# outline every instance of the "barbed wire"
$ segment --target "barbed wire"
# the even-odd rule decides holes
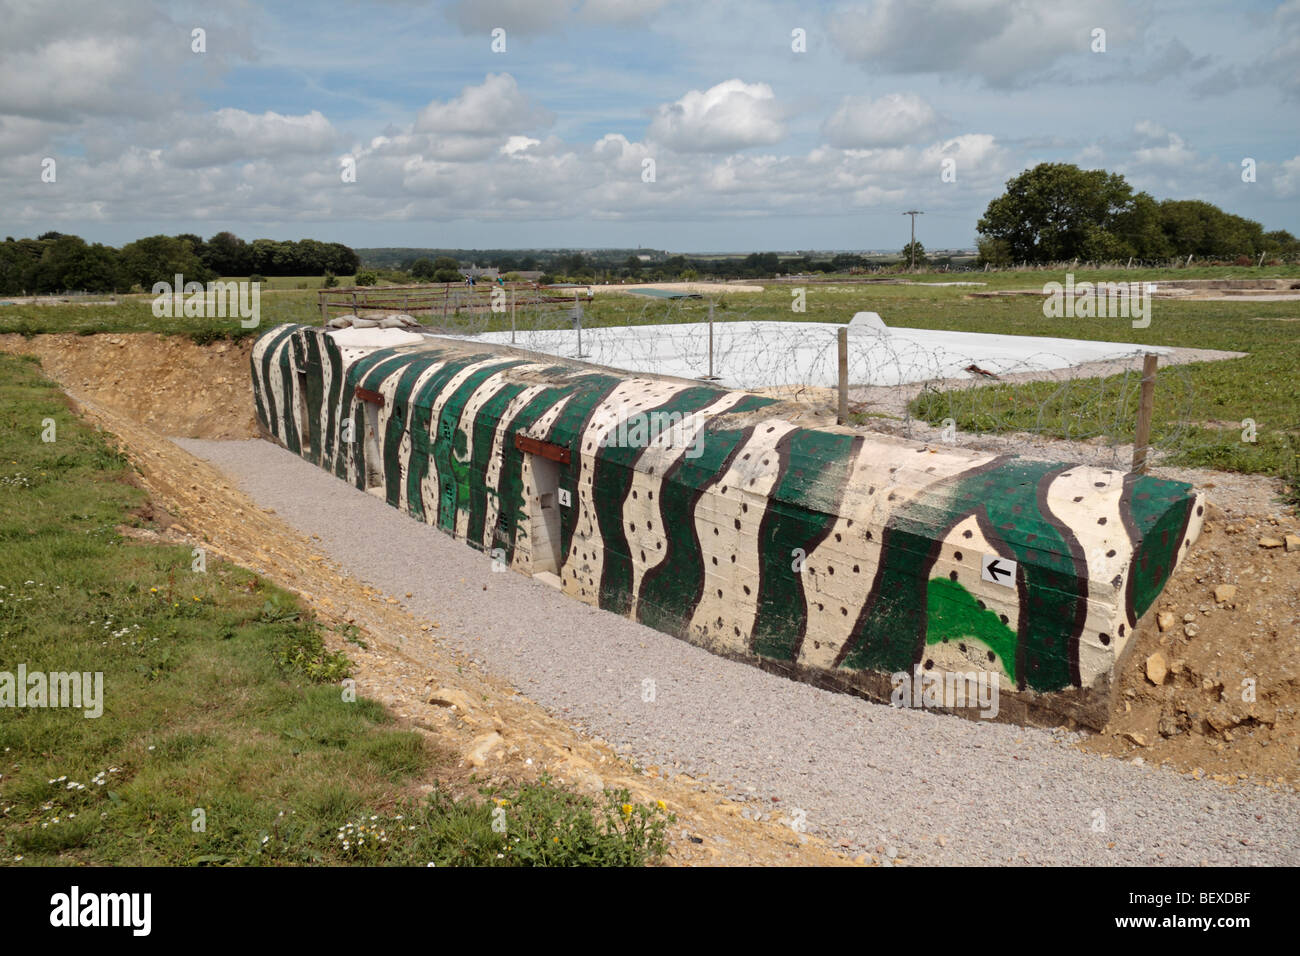
[[[969,333],[850,326],[848,338],[849,425],[868,431],[925,441],[1127,469],[1131,456],[1145,353],[1162,355],[1156,386],[1157,415],[1149,445],[1151,464],[1189,456],[1198,440],[1207,450],[1231,430],[1242,430],[1246,423],[1197,421],[1197,391],[1188,365],[1170,363],[1179,350],[1081,341],[1069,352],[1020,350],[1016,335],[974,341]],[[715,303],[709,323],[709,302],[684,299],[605,303],[580,296],[576,305],[545,303],[496,312],[486,308],[463,308],[424,320],[424,331],[542,353],[559,363],[588,363],[626,371],[707,381],[805,405],[810,412],[834,415],[839,369],[837,326],[829,323],[772,320],[770,306],[742,308]]]

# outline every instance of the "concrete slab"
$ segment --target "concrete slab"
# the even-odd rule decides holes
[[[1167,356],[1172,349],[1130,343],[1087,341],[1064,338],[898,328],[881,330],[859,325],[850,329],[850,380],[854,385],[889,386],[933,380],[970,377],[969,365],[996,375],[1062,369],[1085,363],[1118,359],[1148,351]],[[837,383],[836,323],[737,321],[714,323],[712,370],[723,387],[755,389],[794,384],[833,387]],[[575,358],[619,369],[697,379],[710,374],[708,323],[683,323],[582,329],[582,354],[578,355],[578,331],[569,329],[515,332],[515,346],[565,358]],[[462,338],[510,345],[510,332],[496,332]]]

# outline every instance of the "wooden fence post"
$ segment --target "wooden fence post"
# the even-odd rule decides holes
[[[838,359],[838,399],[837,420],[838,424],[846,424],[848,415],[848,326],[841,326],[837,331]]]
[[[1154,396],[1158,358],[1155,353],[1146,353],[1144,357],[1132,466],[1132,471],[1141,474],[1146,472],[1150,438],[1151,424],[1154,406]]]

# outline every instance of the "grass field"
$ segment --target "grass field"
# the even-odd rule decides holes
[[[198,572],[190,548],[137,543],[118,533],[146,498],[131,482],[131,467],[101,435],[79,421],[32,360],[0,354],[0,790],[0,863],[8,865],[290,865],[294,864],[499,865],[639,865],[661,854],[667,817],[660,809],[630,805],[626,793],[609,793],[601,805],[545,782],[457,799],[441,786],[425,799],[416,787],[449,775],[451,756],[393,722],[381,705],[361,696],[349,701],[339,684],[350,672],[346,655],[326,650],[320,625],[288,594],[251,572],[210,558]],[[28,672],[102,674],[102,695],[78,708],[18,706],[14,681],[20,666]],[[494,813],[507,824],[504,833],[493,828]]]
[[[877,311],[890,326],[1062,337],[1250,352],[1246,358],[1180,367],[1178,380],[1190,394],[1159,394],[1154,434],[1158,443],[1177,435],[1177,463],[1276,475],[1300,472],[1300,391],[1296,387],[1300,356],[1300,305],[1288,302],[1196,302],[1154,299],[1151,326],[1135,330],[1128,319],[1045,319],[1039,297],[971,298],[971,287],[842,283],[806,284],[806,311],[792,312],[791,285],[771,285],[762,293],[716,295],[715,318],[845,322],[859,310]],[[55,306],[10,306],[0,308],[0,333],[157,331],[191,336],[198,341],[249,336],[282,322],[319,323],[315,291],[282,291],[263,297],[260,329],[245,330],[233,319],[159,319],[152,315],[148,296],[105,307]],[[935,422],[951,415],[961,429],[976,431],[1034,429],[1066,437],[1083,404],[1111,386],[1103,383],[1053,399],[1041,385],[999,386],[996,391],[981,390],[979,405],[963,408],[960,396],[930,397],[914,406],[914,414]],[[633,296],[602,295],[583,308],[586,326],[699,321],[707,316],[708,301],[660,302]],[[1187,278],[1299,278],[1300,266],[1250,269],[1111,270],[1075,273],[1078,280],[1169,282]],[[1064,272],[1036,271],[919,274],[911,278],[921,282],[986,281],[986,289],[1039,288],[1047,281],[1064,281]],[[1216,423],[1239,423],[1247,419],[1256,422],[1258,441],[1241,442],[1240,431]],[[509,328],[507,316],[493,317],[489,329]],[[520,312],[521,327],[531,321],[527,312]]]

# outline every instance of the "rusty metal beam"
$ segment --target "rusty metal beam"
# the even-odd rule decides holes
[[[567,465],[571,462],[571,450],[566,446],[532,438],[519,432],[515,433],[515,447],[519,450]]]

